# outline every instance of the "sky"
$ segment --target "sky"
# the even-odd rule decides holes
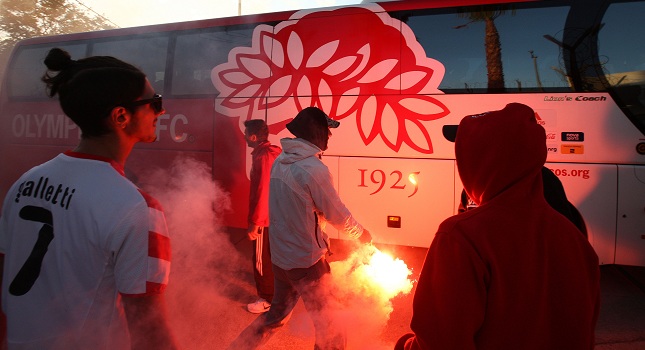
[[[234,16],[238,15],[238,6],[241,1],[241,11],[242,15],[312,8],[356,4],[362,0],[135,0],[113,0],[109,1],[101,0],[74,0],[109,20],[119,27],[128,27],[193,20]]]

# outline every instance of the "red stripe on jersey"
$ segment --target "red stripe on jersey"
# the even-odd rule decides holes
[[[160,211],[163,211],[163,209],[160,202],[156,199],[140,189],[138,189],[140,194],[144,197],[148,206],[148,207],[156,209]]]
[[[165,290],[167,285],[158,283],[151,282],[147,281],[149,282],[146,282],[146,294],[157,294],[161,293]]]
[[[146,282],[146,289],[145,293],[137,294],[119,293],[123,296],[128,297],[144,297],[152,295],[156,295],[160,294],[165,291],[167,285],[165,284],[150,282]]]
[[[171,251],[170,238],[162,235],[155,232],[149,231],[148,252],[148,256],[168,261],[171,261]]]

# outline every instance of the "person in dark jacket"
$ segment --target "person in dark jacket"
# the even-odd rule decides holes
[[[476,208],[451,217],[441,223],[425,259],[414,296],[411,332],[400,338],[394,349],[590,349],[594,347],[594,332],[599,313],[600,297],[600,277],[598,257],[587,240],[572,223],[548,204],[543,193],[542,168],[546,160],[546,138],[544,129],[537,123],[532,108],[513,102],[502,109],[463,118],[457,131],[455,149],[458,171],[467,194],[477,204]]]

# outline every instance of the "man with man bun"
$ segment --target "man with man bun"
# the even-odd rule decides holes
[[[2,274],[2,306],[7,318],[7,341],[9,349],[176,349],[177,345],[168,323],[164,294],[169,278],[171,253],[170,242],[163,210],[159,202],[141,190],[125,177],[124,166],[135,144],[155,141],[157,117],[165,113],[160,95],[156,94],[143,72],[131,65],[113,57],[97,56],[74,60],[62,49],[51,49],[45,60],[48,70],[43,79],[51,97],[58,95],[63,112],[80,128],[81,138],[77,146],[26,172],[11,187],[4,201],[0,223],[0,262]]]

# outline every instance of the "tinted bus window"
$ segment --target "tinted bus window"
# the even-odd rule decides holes
[[[136,38],[125,38],[117,40],[104,42],[98,42],[94,44],[91,55],[103,55],[116,57],[127,62],[130,62],[142,70],[146,75],[157,92],[163,94],[163,83],[165,74],[166,60],[168,48],[168,37],[162,37]]]
[[[211,81],[211,71],[213,67],[227,61],[229,51],[235,47],[250,47],[253,30],[252,27],[241,28],[225,27],[223,28],[208,28],[186,34],[179,34],[176,39],[173,63],[172,94],[176,95],[218,94]]]
[[[13,63],[10,69],[7,70],[9,82],[7,86],[10,98],[41,99],[46,99],[45,84],[40,80],[46,70],[44,63],[44,59],[49,51],[54,45],[48,46],[30,47],[22,48],[13,58]],[[60,43],[54,46],[60,47],[67,51],[74,57],[84,57],[86,52],[86,45],[67,45]]]
[[[645,39],[645,28],[643,24],[642,14],[645,13],[645,3],[641,2],[635,3],[619,3],[610,5],[602,20],[603,26],[598,35],[598,50],[601,64],[606,76],[607,82],[613,89],[618,100],[623,104],[623,108],[632,120],[641,130],[645,130]]]
[[[447,93],[488,93],[488,78],[485,43],[486,24],[482,17],[486,13],[495,13],[494,22],[500,37],[505,92],[553,91],[568,91],[569,87],[560,69],[560,55],[558,46],[544,38],[544,35],[561,36],[569,7],[520,9],[509,6],[504,7],[486,7],[486,11],[456,12],[435,11],[409,17],[407,23],[412,29],[429,57],[436,59],[444,64],[446,72],[439,89]]]

